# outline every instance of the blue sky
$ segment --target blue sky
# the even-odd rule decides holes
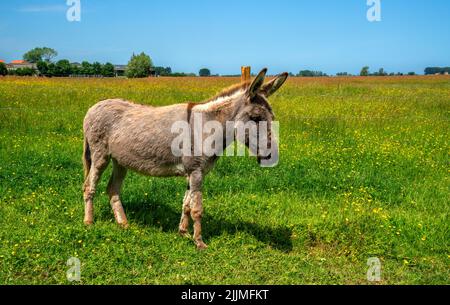
[[[450,66],[450,0],[381,0],[381,21],[370,23],[365,16],[368,8],[365,0],[223,0],[81,0],[81,22],[68,22],[66,18],[66,0],[9,0],[0,2],[0,59],[8,61],[21,58],[26,51],[37,46],[49,46],[59,51],[58,59],[66,58],[72,61],[95,61],[125,64],[133,52],[145,52],[151,56],[155,65],[171,66],[174,71],[196,72],[203,67],[211,68],[212,73],[229,74],[239,74],[241,65],[251,65],[254,71],[267,66],[270,73],[288,71],[296,73],[303,69],[320,70],[331,74],[344,71],[357,74],[363,65],[368,65],[374,71],[381,67],[390,72],[405,72],[414,71],[422,74],[426,66]]]

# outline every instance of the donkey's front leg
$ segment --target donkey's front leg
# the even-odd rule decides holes
[[[201,220],[203,212],[202,199],[202,194],[201,190],[202,186],[202,173],[199,171],[191,174],[190,179],[190,185],[191,191],[190,195],[191,199],[190,202],[190,206],[191,210],[190,211],[191,217],[194,223],[194,233],[193,237],[198,249],[204,249],[208,246],[203,242],[201,234]]]
[[[191,207],[191,194],[189,181],[189,177],[188,176],[187,181],[188,184],[183,201],[182,212],[179,227],[179,231],[180,235],[184,236],[188,236],[189,219],[191,210],[190,205]]]

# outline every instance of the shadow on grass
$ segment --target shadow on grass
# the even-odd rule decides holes
[[[252,235],[260,241],[278,250],[285,252],[290,252],[293,246],[291,238],[292,230],[286,227],[277,227],[275,228],[258,224],[238,220],[231,222],[228,220],[212,216],[205,213],[202,222],[202,235],[205,241],[212,237],[220,235],[224,232],[231,234],[238,232],[246,232]],[[151,200],[146,202],[131,201],[123,204],[130,222],[134,222],[146,226],[151,226],[160,228],[165,232],[177,232],[181,214],[181,202],[180,209],[176,210],[169,206],[158,202],[152,202]],[[190,229],[192,231],[192,225]]]

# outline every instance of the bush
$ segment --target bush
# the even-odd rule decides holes
[[[1,76],[5,76],[9,73],[8,72],[6,65],[4,63],[0,63],[0,74]]]
[[[11,71],[13,75],[22,76],[32,76],[36,74],[36,70],[32,68],[25,67],[23,68],[19,68],[15,70]]]

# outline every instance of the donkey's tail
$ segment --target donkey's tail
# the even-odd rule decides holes
[[[85,180],[89,174],[89,173],[91,166],[92,161],[91,158],[91,154],[89,145],[87,140],[85,136],[84,140],[83,149],[83,153],[82,160],[83,158],[84,176]]]

